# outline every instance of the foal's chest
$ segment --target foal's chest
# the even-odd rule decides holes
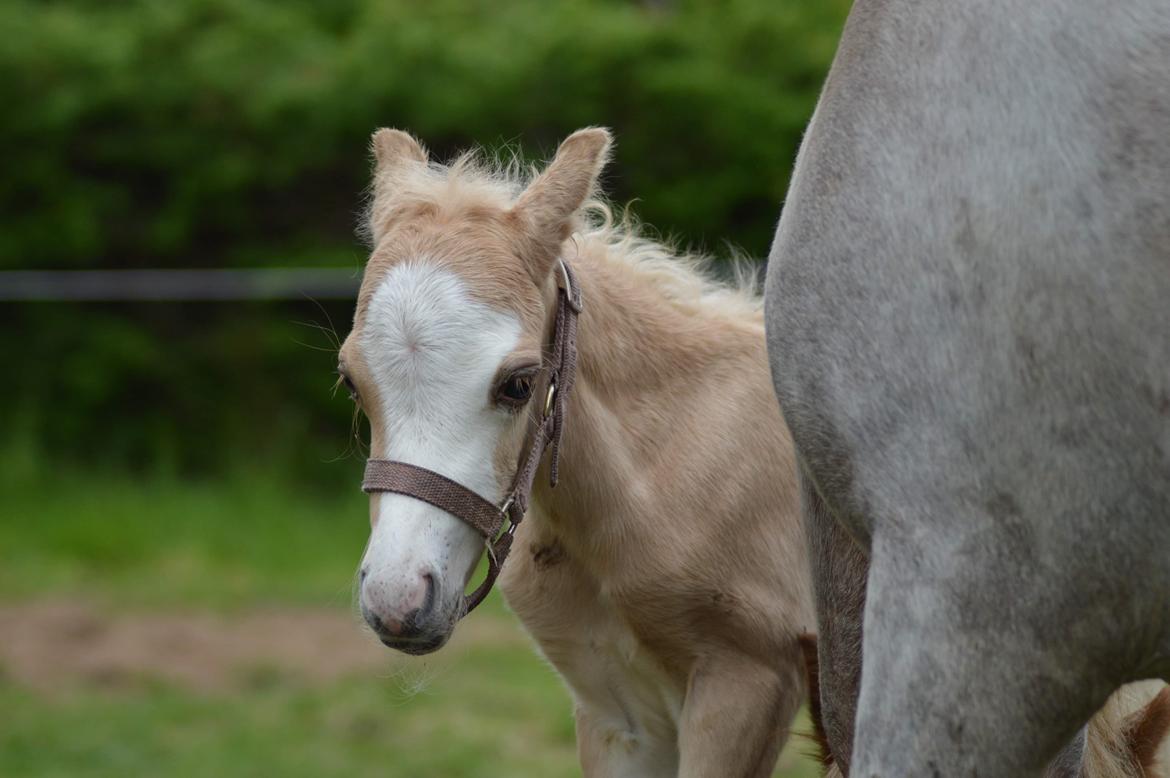
[[[615,728],[625,728],[634,733],[670,735],[673,739],[681,712],[685,690],[685,680],[672,678],[661,662],[639,639],[611,604],[600,602],[604,616],[590,621],[563,672],[579,701],[608,717]]]
[[[595,580],[561,552],[524,543],[510,561],[500,581],[507,600],[546,657],[563,677],[577,703],[578,715],[586,715],[607,746],[640,755],[656,763],[677,759],[677,731],[686,689],[685,673],[669,672],[661,658],[653,653],[630,626],[627,609],[602,591]]]

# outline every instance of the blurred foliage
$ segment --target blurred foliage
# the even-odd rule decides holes
[[[802,129],[810,114],[847,10],[847,0],[737,0],[700,2],[415,0],[6,0],[0,4],[1,142],[7,153],[0,185],[0,269],[333,264],[358,268],[362,256],[351,233],[368,172],[367,137],[376,126],[409,128],[442,157],[474,143],[492,147],[520,142],[533,158],[550,155],[558,139],[581,125],[609,125],[619,138],[615,161],[605,180],[615,200],[639,199],[636,210],[646,223],[716,252],[727,240],[760,257],[766,252]],[[183,469],[235,465],[234,457],[284,457],[313,467],[326,453],[308,434],[326,427],[341,450],[347,409],[327,398],[332,356],[295,345],[310,338],[292,320],[325,318],[309,304],[78,306],[30,304],[0,310],[0,348],[19,365],[0,390],[5,425],[51,456]],[[345,330],[350,306],[332,305],[328,313]]]

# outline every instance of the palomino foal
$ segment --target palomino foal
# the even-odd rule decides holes
[[[569,687],[575,701],[580,760],[587,776],[767,776],[805,691],[797,636],[813,626],[809,577],[799,522],[793,450],[771,391],[759,302],[754,294],[714,283],[658,245],[584,214],[611,141],[607,130],[586,128],[564,141],[550,166],[529,183],[463,158],[450,167],[431,164],[421,146],[406,133],[382,129],[373,138],[376,166],[369,226],[374,248],[364,275],[353,328],[341,351],[341,372],[371,423],[371,456],[428,468],[498,504],[509,487],[544,403],[542,356],[553,334],[560,259],[572,269],[581,293],[575,385],[566,402],[558,486],[550,489],[547,458],[537,475],[532,502],[500,580],[506,599]],[[361,567],[360,606],[367,620],[387,646],[417,654],[443,646],[465,609],[464,589],[485,547],[482,535],[437,506],[405,494],[375,493],[370,498],[372,533]]]

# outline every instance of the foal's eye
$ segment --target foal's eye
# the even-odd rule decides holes
[[[361,399],[356,386],[350,377],[346,373],[338,371],[341,381],[349,394],[351,400],[356,403]]]
[[[534,388],[535,372],[524,372],[511,375],[499,385],[496,394],[497,400],[502,404],[517,407],[525,403],[530,399]]]

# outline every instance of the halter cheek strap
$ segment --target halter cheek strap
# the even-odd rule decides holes
[[[489,566],[486,578],[464,601],[463,616],[483,601],[497,578],[510,551],[515,530],[526,514],[536,473],[546,448],[551,444],[550,467],[550,485],[555,487],[559,476],[559,455],[567,402],[573,383],[577,358],[576,341],[578,316],[581,311],[581,292],[569,263],[559,259],[557,304],[551,345],[542,366],[548,380],[538,422],[531,433],[519,462],[512,484],[501,503],[497,505],[461,484],[429,469],[395,460],[367,460],[362,489],[368,493],[388,492],[408,496],[434,506],[465,522],[483,536],[487,545]]]

